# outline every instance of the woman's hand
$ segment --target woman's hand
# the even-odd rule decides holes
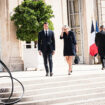
[[[64,29],[64,27],[62,27],[61,37],[63,37]]]
[[[62,27],[62,32],[64,32],[64,27]]]
[[[78,46],[76,44],[76,52],[80,51],[78,50]]]

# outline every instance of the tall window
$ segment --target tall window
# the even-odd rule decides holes
[[[82,37],[82,14],[81,9],[82,11],[81,4],[81,0],[67,0],[67,2],[68,8],[67,6],[68,12],[68,23],[71,28],[72,32],[73,30],[74,32],[75,33],[78,46],[79,50],[78,55],[80,56],[84,55],[82,53],[82,40],[83,42]]]
[[[99,25],[105,25],[105,0],[96,0],[97,4],[98,12],[98,17]]]

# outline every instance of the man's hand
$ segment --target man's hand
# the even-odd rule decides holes
[[[41,55],[41,51],[39,51],[39,55]]]
[[[52,54],[53,56],[55,53],[55,51],[53,51]]]

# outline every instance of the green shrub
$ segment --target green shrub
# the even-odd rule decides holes
[[[46,3],[42,0],[32,1],[34,0],[24,0],[21,5],[19,5],[15,8],[13,16],[11,16],[11,20],[14,21],[15,26],[16,24],[17,29],[16,33],[17,37],[17,39],[24,41],[34,41],[38,39],[38,32],[43,29],[43,26],[44,22],[48,22],[49,23],[49,27],[52,31],[54,29],[53,26],[53,24],[51,20],[50,20],[53,16],[54,18],[53,12],[50,5],[44,4]]]

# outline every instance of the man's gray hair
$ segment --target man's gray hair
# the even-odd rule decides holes
[[[104,29],[104,25],[101,25],[100,28],[103,29]]]

